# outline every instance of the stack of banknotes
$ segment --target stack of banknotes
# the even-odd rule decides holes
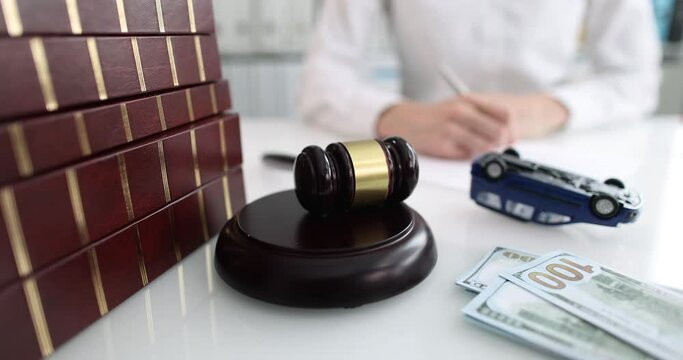
[[[670,289],[637,280],[587,259],[562,251],[553,252],[540,256],[512,249],[497,247],[487,254],[479,264],[460,279],[456,284],[479,294],[463,310],[464,314],[475,323],[524,343],[570,359],[683,359],[683,296]]]

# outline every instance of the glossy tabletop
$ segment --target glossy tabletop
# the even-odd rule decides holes
[[[214,239],[57,350],[52,359],[351,359],[413,359],[500,358],[541,359],[547,355],[482,329],[466,320],[460,310],[474,295],[454,285],[455,280],[494,246],[506,246],[537,253],[563,249],[584,256],[636,277],[683,290],[683,123],[680,117],[663,117],[585,132],[562,133],[542,140],[521,142],[517,147],[523,157],[600,179],[616,177],[640,191],[645,200],[642,214],[636,223],[615,228],[578,224],[559,227],[547,227],[516,221],[477,206],[468,198],[469,164],[420,157],[420,183],[407,202],[423,216],[434,232],[439,254],[435,269],[425,281],[409,291],[388,300],[351,309],[315,310],[290,308],[268,304],[244,296],[225,285],[214,271],[213,263]],[[293,176],[290,169],[265,165],[260,158],[265,151],[294,154],[309,144],[325,145],[333,141],[346,140],[284,119],[242,119],[245,184],[248,202],[275,191],[293,188]]]

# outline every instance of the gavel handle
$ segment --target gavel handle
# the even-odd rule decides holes
[[[287,167],[291,169],[295,162],[296,157],[288,154],[274,153],[265,153],[262,158],[267,164],[271,164],[278,167]]]

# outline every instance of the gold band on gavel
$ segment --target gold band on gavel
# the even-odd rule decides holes
[[[385,153],[380,144],[374,140],[369,140],[365,141],[359,141],[342,143],[350,155],[353,165],[355,180],[355,195],[352,204],[353,207],[359,207],[385,200],[388,194],[389,186],[389,172],[388,165]]]

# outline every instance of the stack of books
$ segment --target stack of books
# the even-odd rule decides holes
[[[242,158],[238,115],[230,112],[231,104],[227,81],[221,79],[220,61],[215,37],[211,0],[0,0],[0,188],[0,344],[0,354],[7,359],[37,359],[48,356],[59,346],[124,301],[211,238],[245,202],[241,168]]]

